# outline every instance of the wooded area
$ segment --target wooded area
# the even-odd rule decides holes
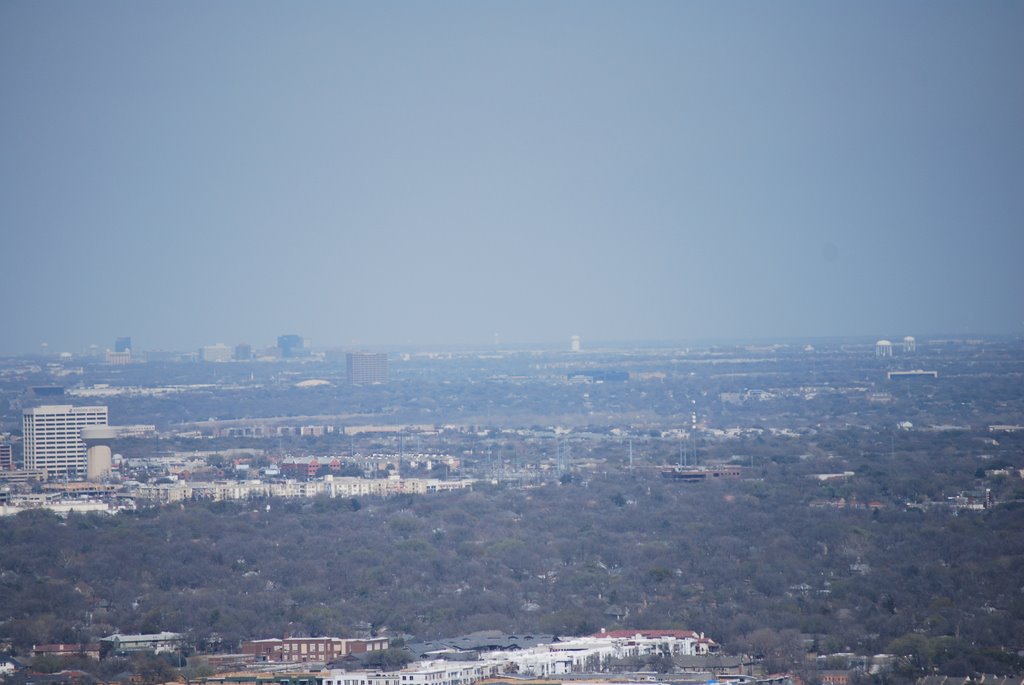
[[[764,479],[680,486],[640,472],[573,477],[535,489],[479,488],[475,491],[382,500],[255,501],[243,504],[198,503],[113,517],[71,515],[66,521],[38,511],[0,521],[0,632],[23,654],[35,643],[88,641],[113,632],[185,631],[194,649],[232,650],[241,639],[298,634],[350,634],[363,630],[430,637],[487,629],[581,634],[612,627],[688,628],[706,632],[730,651],[760,655],[779,668],[801,661],[810,636],[820,652],[894,653],[905,657],[905,673],[979,671],[1007,672],[1022,667],[1015,653],[1024,632],[1024,501],[975,512],[809,508],[811,500],[852,486],[812,483],[798,459],[763,468]]]

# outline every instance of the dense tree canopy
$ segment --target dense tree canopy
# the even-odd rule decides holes
[[[786,663],[800,648],[798,634],[813,634],[826,651],[905,652],[921,670],[954,661],[936,640],[952,640],[961,656],[1014,645],[1024,631],[1024,537],[1024,503],[956,516],[949,511],[836,510],[807,507],[823,486],[774,468],[771,487],[758,480],[680,486],[643,473],[577,478],[532,489],[486,488],[437,496],[363,500],[359,508],[346,499],[290,500],[240,504],[200,503],[113,517],[71,515],[66,521],[38,511],[0,520],[0,630],[22,653],[38,642],[90,640],[113,631],[185,631],[198,646],[217,633],[229,649],[243,639],[294,634],[348,634],[361,629],[409,633],[425,637],[489,629],[577,634],[618,626],[700,629],[732,648]],[[628,614],[617,621],[613,607]]]

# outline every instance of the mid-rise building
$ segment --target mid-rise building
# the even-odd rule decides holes
[[[81,430],[88,426],[108,426],[108,408],[104,406],[45,405],[25,410],[23,414],[23,426],[24,468],[29,469],[41,469],[47,472],[48,477],[84,477],[87,469],[86,445],[81,438]]]
[[[295,638],[257,640],[241,643],[241,653],[253,656],[260,660],[279,662],[320,662],[327,663],[351,654],[362,653],[383,650],[389,648],[389,639],[385,637],[362,639],[347,639],[334,637],[302,638]]]
[[[131,350],[127,349],[123,351],[114,351],[107,349],[105,358],[107,364],[114,365],[126,365],[132,363],[132,357]]]
[[[347,375],[349,383],[355,385],[367,385],[384,383],[388,382],[388,357],[386,353],[353,352],[346,354],[346,361]]]
[[[309,351],[308,341],[301,336],[296,334],[286,334],[277,337],[277,344],[282,358],[289,358],[306,356]]]
[[[13,470],[15,467],[13,459],[13,453],[11,444],[0,443],[0,470]]]
[[[233,352],[228,346],[222,343],[204,346],[200,351],[200,358],[205,362],[226,362],[231,361]]]

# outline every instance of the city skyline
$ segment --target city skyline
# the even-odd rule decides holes
[[[900,354],[907,354],[907,338],[917,343],[1012,339],[1020,337],[1012,334],[938,332],[903,336],[904,331],[888,331],[844,336],[792,336],[728,338],[698,337],[663,339],[584,340],[585,347],[576,348],[572,345],[582,338],[575,336],[559,340],[553,338],[532,340],[493,340],[474,343],[420,343],[395,341],[370,344],[356,340],[343,343],[305,339],[306,346],[303,355],[287,355],[273,339],[254,343],[247,341],[206,343],[178,348],[163,345],[158,341],[137,347],[132,356],[121,359],[110,347],[94,343],[79,349],[59,349],[46,344],[33,349],[0,354],[0,358],[34,357],[90,359],[112,365],[148,362],[154,353],[158,360],[165,361],[172,355],[182,359],[190,355],[199,361],[264,361],[271,358],[296,361],[341,360],[353,354],[374,356],[380,354],[395,353],[453,351],[498,351],[509,352],[538,351],[578,353],[603,353],[633,348],[694,347],[795,346],[802,347],[813,344],[846,344],[875,349],[877,343],[889,342],[880,336],[889,335],[899,341]]]
[[[0,285],[5,318],[0,354],[75,351],[129,334],[138,348],[192,349],[217,342],[262,344],[295,330],[322,345],[481,345],[549,341],[741,339],[1024,333],[1024,230],[1024,86],[1017,71],[1024,60],[1024,5],[1008,2],[828,6],[793,3],[753,6],[712,3],[436,3],[428,6],[309,2],[285,6],[270,3],[53,5],[16,1],[0,5],[0,143],[0,221],[4,227]]]

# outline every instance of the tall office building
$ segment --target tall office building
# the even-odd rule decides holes
[[[129,365],[132,361],[132,356],[130,348],[122,352],[118,352],[109,350],[106,350],[105,358],[107,364],[116,365]]]
[[[310,351],[310,345],[308,340],[297,334],[285,334],[277,337],[277,344],[282,358],[304,357],[309,355]]]
[[[288,358],[295,356],[296,352],[302,348],[302,337],[295,334],[278,335],[277,342],[277,347],[279,348],[282,358]]]
[[[232,358],[232,350],[226,345],[222,343],[201,347],[199,351],[200,359],[205,362],[229,362]]]
[[[240,343],[235,346],[233,356],[234,360],[239,361],[251,361],[253,358],[253,351],[252,346],[246,343]]]
[[[358,385],[367,385],[384,383],[388,382],[388,358],[386,353],[355,352],[346,354],[346,365],[349,384]]]
[[[70,405],[46,405],[25,410],[23,414],[23,426],[24,468],[29,469],[46,469],[48,477],[60,476],[85,477],[87,469],[86,445],[81,438],[81,430],[87,426],[108,426],[108,410],[106,406],[77,407]]]

